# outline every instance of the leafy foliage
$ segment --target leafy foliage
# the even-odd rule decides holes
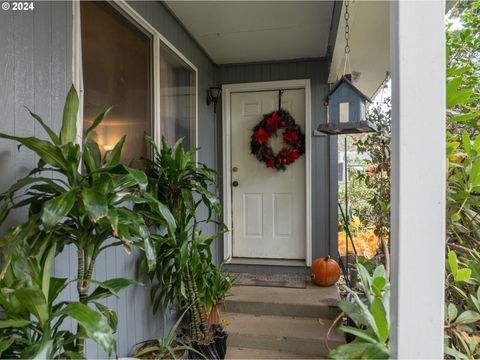
[[[188,309],[178,318],[178,319],[165,338],[161,338],[154,341],[146,341],[134,354],[134,358],[142,358],[147,355],[150,360],[151,358],[158,359],[177,359],[177,354],[187,351],[198,354],[202,358],[204,358],[202,354],[198,352],[193,348],[176,342],[176,337],[178,328]]]
[[[84,304],[77,302],[58,302],[57,298],[61,292],[68,284],[67,279],[51,277],[51,271],[56,248],[53,246],[31,257],[26,254],[19,254],[12,256],[0,282],[0,307],[7,320],[0,320],[0,357],[5,358],[82,358],[83,354],[79,353],[75,347],[75,341],[86,336],[94,340],[109,354],[114,348],[113,332],[115,328],[110,326],[104,317]],[[74,318],[86,330],[86,334],[74,334],[67,330],[62,330],[62,325],[67,317]]]
[[[15,140],[36,153],[40,159],[37,166],[25,177],[19,180],[0,196],[0,223],[4,221],[12,210],[23,207],[27,207],[29,216],[27,222],[11,230],[3,242],[3,250],[6,257],[13,256],[21,249],[28,254],[35,254],[53,246],[58,254],[67,245],[71,244],[77,248],[77,289],[80,301],[84,306],[91,301],[98,311],[78,305],[66,305],[64,314],[75,318],[79,324],[75,351],[82,354],[85,335],[98,341],[110,353],[114,347],[106,345],[105,337],[97,338],[98,331],[86,324],[83,319],[100,319],[106,317],[111,326],[116,323],[116,315],[96,300],[116,293],[131,282],[124,279],[114,279],[104,283],[95,282],[102,290],[97,290],[89,297],[89,292],[96,259],[101,252],[112,246],[123,246],[128,251],[133,245],[144,249],[152,269],[156,259],[153,252],[149,231],[141,215],[131,210],[131,203],[147,203],[150,199],[144,196],[148,183],[147,177],[143,171],[127,167],[119,162],[125,136],[116,144],[112,151],[102,154],[98,144],[89,140],[89,136],[108,114],[109,109],[101,113],[86,132],[81,146],[75,142],[77,137],[76,127],[78,104],[78,96],[73,86],[67,96],[61,129],[59,135],[49,128],[38,115],[31,113],[33,119],[41,125],[49,136],[49,141],[33,137],[18,137],[0,133],[0,138]],[[161,224],[168,224],[172,216],[167,210],[156,219]],[[55,177],[43,176],[46,172],[54,173]]]
[[[455,252],[451,251],[448,254],[446,285],[447,299],[445,311],[445,354],[453,358],[472,359],[478,359],[480,356],[480,330],[479,326],[480,320],[480,253],[476,252],[472,252],[472,257],[461,257],[459,260]]]
[[[166,211],[172,217],[165,232],[161,228],[153,234],[157,259],[156,268],[148,274],[154,283],[151,293],[154,313],[158,310],[161,304],[165,307],[172,303],[177,303],[181,309],[191,308],[191,337],[198,339],[206,335],[206,326],[201,306],[207,295],[212,299],[212,294],[207,292],[210,287],[208,282],[215,267],[212,263],[211,244],[221,233],[205,236],[199,229],[199,224],[211,222],[219,225],[224,229],[224,225],[213,220],[212,215],[220,215],[221,207],[217,195],[209,189],[215,186],[215,172],[203,165],[198,165],[195,159],[195,150],[185,151],[181,139],[176,142],[173,147],[169,146],[165,138],[162,139],[162,148],[158,149],[152,138],[146,136],[154,152],[153,160],[146,159],[149,178],[150,197],[154,206],[137,206],[138,213],[144,216],[148,224],[155,225]],[[203,206],[208,216],[200,221],[198,217]]]
[[[378,266],[371,276],[363,265],[357,263],[356,267],[360,277],[365,299],[363,299],[353,290],[344,285],[344,290],[348,292],[348,298],[339,302],[339,306],[342,310],[354,323],[356,327],[348,326],[341,326],[340,329],[357,337],[353,342],[338,347],[331,352],[329,356],[336,359],[387,359],[389,356],[389,349],[388,345],[390,324],[389,326],[389,313],[390,287],[384,266]]]
[[[446,93],[447,111],[447,147],[446,151],[447,163],[447,248],[451,249],[448,253],[445,287],[446,304],[445,317],[445,355],[449,358],[473,359],[480,357],[480,335],[479,331],[480,315],[479,299],[480,257],[476,250],[480,242],[480,164],[480,136],[478,122],[480,118],[480,34],[478,30],[480,25],[480,2],[459,3],[462,9],[455,18],[461,26],[455,31],[451,24],[447,24],[447,61],[448,65]]]

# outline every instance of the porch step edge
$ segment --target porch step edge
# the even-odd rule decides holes
[[[308,317],[277,316],[230,313],[223,313],[223,317],[226,323],[226,329],[229,335],[228,340],[228,346],[281,351],[315,358],[324,357],[329,353],[325,343],[326,332],[333,321],[324,319],[317,319]],[[331,334],[328,345],[332,348],[344,343],[344,337],[340,334],[336,334],[335,331]]]

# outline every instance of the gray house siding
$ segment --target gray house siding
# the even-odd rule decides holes
[[[0,119],[0,131],[21,136],[45,136],[43,129],[32,121],[23,106],[27,106],[42,117],[57,132],[60,127],[64,99],[72,80],[72,7],[70,2],[54,1],[37,1],[34,11],[0,11],[0,108],[2,112]],[[280,63],[216,66],[201,49],[161,2],[155,1],[130,1],[130,5],[151,24],[198,68],[198,137],[201,150],[199,154],[200,161],[218,170],[221,182],[221,109],[214,115],[212,106],[207,106],[205,100],[207,88],[227,83],[232,83],[289,79],[310,78],[312,82],[312,128],[327,119],[323,99],[327,91],[326,81],[327,61],[317,59]],[[312,140],[313,162],[313,212],[312,227],[315,256],[334,253],[334,232],[336,228],[336,199],[332,210],[332,195],[336,189],[336,139],[321,138]],[[126,356],[134,344],[143,340],[162,335],[162,331],[171,324],[170,316],[163,314],[152,316],[148,288],[132,286],[121,294],[120,298],[110,298],[105,302],[117,312],[119,317],[117,337],[119,356]],[[18,151],[15,142],[0,139],[0,191],[4,191],[36,165],[38,160],[32,152],[24,148]],[[118,277],[136,277],[136,255],[127,255],[122,248],[108,250],[97,261],[95,276],[96,280]],[[71,279],[76,277],[75,248],[67,248],[64,254],[57,257],[54,271],[57,276],[67,276]],[[6,227],[25,220],[25,212],[18,211],[0,229],[0,235],[4,234]],[[88,342],[86,355],[90,358],[101,358],[106,356],[95,344]],[[62,295],[63,299],[76,299],[76,290],[71,286]],[[218,240],[213,249],[216,258],[220,259],[223,252],[222,242]],[[211,226],[204,229],[209,232],[215,231],[215,227]],[[65,325],[71,327],[76,325],[71,322]]]
[[[19,136],[35,136],[46,137],[41,127],[35,124],[23,107],[26,106],[43,117],[48,125],[58,132],[60,127],[65,96],[72,82],[72,7],[70,2],[52,1],[35,2],[35,11],[0,11],[0,108],[2,112],[0,119],[0,131]],[[131,5],[154,26],[198,68],[198,131],[199,145],[202,149],[199,155],[200,160],[212,167],[216,167],[215,147],[211,145],[212,134],[216,132],[213,107],[207,107],[204,100],[207,88],[215,84],[216,67],[200,49],[160,2],[140,2],[132,1]],[[126,356],[134,344],[143,340],[160,336],[170,317],[160,313],[156,316],[152,315],[148,288],[133,286],[123,292],[119,298],[110,298],[105,302],[118,313],[118,331],[116,335],[119,356]],[[24,148],[18,151],[15,142],[0,139],[0,192],[5,190],[35,166],[38,160],[32,152]],[[94,275],[97,280],[119,277],[136,278],[136,255],[129,255],[121,248],[105,251],[98,259]],[[71,247],[57,257],[54,270],[56,275],[74,279],[76,275],[75,249]],[[105,354],[93,342],[87,342],[87,358],[106,358]],[[26,215],[24,211],[13,214],[0,230],[0,234],[4,233],[7,227],[23,221]],[[62,299],[76,299],[76,289],[72,286],[62,294]],[[66,326],[73,327],[74,323],[70,321]],[[215,231],[211,226],[205,231]]]
[[[337,137],[313,137],[312,142],[312,245],[313,258],[329,255],[336,256],[337,252],[336,248],[337,216],[336,204],[337,194],[337,175],[336,171],[337,165]],[[327,122],[327,109],[323,104],[329,90],[327,83],[328,69],[328,61],[324,59],[307,59],[294,61],[248,64],[223,65],[219,67],[218,74],[219,84],[225,84],[300,79],[310,79],[311,83],[312,129],[316,129],[318,124]],[[275,271],[298,272],[303,270],[296,268],[281,268],[258,266],[234,265],[229,268],[234,271],[241,270],[255,272],[271,272]],[[221,146],[218,152],[221,157]],[[335,170],[329,172],[329,167]]]

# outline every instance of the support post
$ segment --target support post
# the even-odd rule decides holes
[[[445,262],[445,40],[444,25],[445,1],[415,1],[401,0],[390,2],[391,10],[390,26],[392,77],[392,252],[391,342],[392,348],[391,358],[412,359],[424,358],[435,359],[443,358],[444,280]]]

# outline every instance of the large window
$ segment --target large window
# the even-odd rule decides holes
[[[171,145],[179,138],[184,137],[184,145],[188,150],[197,146],[195,138],[196,128],[195,129],[196,117],[196,75],[195,70],[186,63],[175,53],[161,42],[160,51],[160,95],[161,133]]]
[[[131,164],[132,160],[140,156],[148,156],[148,150],[144,138],[144,132],[152,133],[153,114],[152,105],[153,91],[152,87],[153,77],[152,65],[153,61],[153,37],[145,32],[122,13],[106,2],[82,1],[80,6],[81,14],[81,27],[84,97],[84,131],[91,125],[98,113],[111,106],[115,107],[109,115],[91,136],[98,143],[102,152],[110,151],[113,147],[123,136],[127,135],[122,158],[123,164]]]
[[[105,1],[80,1],[82,68],[84,99],[84,132],[93,122],[97,115],[108,107],[113,106],[113,110],[91,136],[98,143],[103,154],[109,151],[123,136],[127,135],[122,158],[123,163],[129,165],[140,165],[130,163],[136,158],[149,156],[149,150],[144,139],[144,131],[159,139],[158,134],[165,136],[170,144],[183,136],[185,148],[190,149],[196,147],[197,69],[171,45],[147,22],[131,10],[128,4],[121,2],[111,4]]]

